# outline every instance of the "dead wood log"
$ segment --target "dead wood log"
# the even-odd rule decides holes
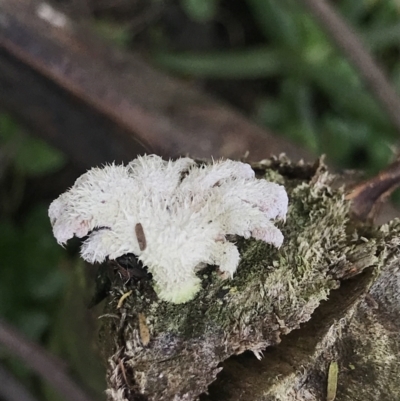
[[[343,189],[334,189],[331,185],[333,178],[320,161],[313,166],[295,165],[283,159],[275,159],[252,165],[258,175],[285,185],[289,195],[290,205],[286,224],[281,227],[286,241],[279,251],[253,240],[238,240],[242,257],[241,263],[233,279],[225,282],[211,266],[202,272],[203,289],[194,300],[182,305],[174,305],[159,301],[149,282],[141,281],[135,285],[115,283],[106,312],[102,317],[103,325],[101,339],[103,352],[108,359],[108,399],[113,401],[132,400],[231,400],[325,400],[329,363],[339,361],[339,382],[337,399],[350,400],[360,386],[373,386],[369,377],[363,376],[370,357],[376,364],[376,372],[385,367],[387,374],[372,394],[386,394],[397,385],[394,380],[399,371],[398,360],[390,359],[388,353],[394,352],[399,344],[395,335],[383,337],[379,327],[370,335],[369,330],[377,319],[361,301],[379,272],[398,268],[398,249],[400,226],[398,222],[378,228],[353,221],[350,215],[350,206]],[[378,354],[372,344],[380,340]],[[362,359],[363,346],[368,354]],[[382,288],[378,280],[373,288]],[[365,395],[364,400],[378,399]],[[355,376],[361,382],[352,383]],[[121,295],[128,294],[121,302]],[[398,295],[398,289],[391,292]]]
[[[221,365],[223,369],[217,380],[208,388],[209,393],[200,397],[202,401],[221,401],[245,399],[255,401],[285,400],[290,401],[304,400],[355,401],[396,400],[400,398],[400,390],[398,383],[400,368],[399,348],[400,340],[399,310],[400,278],[398,256],[399,241],[398,237],[399,225],[397,221],[384,228],[387,258],[382,271],[378,278],[371,270],[343,283],[339,289],[331,292],[328,301],[321,303],[309,322],[287,336],[278,346],[267,349],[263,361],[257,361],[248,354],[229,359]],[[329,368],[332,363],[338,363],[338,377],[329,379]],[[332,398],[328,398],[328,384],[331,379],[335,381],[336,392]],[[375,280],[372,286],[366,294],[367,287]]]

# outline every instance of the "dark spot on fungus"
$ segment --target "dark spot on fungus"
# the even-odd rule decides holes
[[[137,238],[140,250],[142,251],[146,249],[146,238],[144,233],[143,226],[142,227],[141,223],[137,223],[135,227],[135,231]]]

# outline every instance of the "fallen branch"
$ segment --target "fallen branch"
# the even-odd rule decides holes
[[[327,33],[332,40],[359,73],[365,83],[388,116],[395,127],[400,134],[400,98],[389,81],[381,69],[365,47],[358,35],[354,31],[326,0],[302,0],[302,2]]]
[[[34,0],[2,0],[0,12],[0,104],[28,125],[35,133],[61,149],[85,169],[109,161],[130,161],[137,153],[154,153],[168,157],[187,154],[196,157],[224,156],[239,159],[249,150],[249,160],[258,160],[272,154],[287,153],[295,158],[306,157],[308,153],[248,121],[237,112],[186,83],[170,77],[150,67],[138,54],[119,51],[105,44],[86,29],[73,23],[66,15],[58,12],[46,3]]]
[[[76,401],[93,401],[70,377],[67,373],[65,363],[49,353],[36,344],[27,339],[16,330],[0,318],[0,342],[12,355],[17,357],[44,379],[60,394],[67,400]]]

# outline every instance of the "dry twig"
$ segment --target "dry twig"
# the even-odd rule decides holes
[[[14,355],[19,358],[36,372],[40,376],[50,383],[57,392],[66,398],[66,400],[77,401],[93,401],[70,377],[66,372],[66,367],[64,363],[34,343],[28,340],[17,331],[5,322],[4,320],[0,319],[0,343]]]
[[[366,49],[360,38],[348,24],[339,16],[331,5],[326,0],[302,0],[303,4],[318,21],[323,29],[328,33],[331,39],[358,71],[365,83],[388,116],[400,134],[400,99],[383,72],[376,62]]]

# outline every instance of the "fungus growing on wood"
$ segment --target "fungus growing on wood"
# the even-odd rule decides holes
[[[91,263],[102,262],[107,259],[113,260],[125,254],[133,253],[152,273],[155,291],[162,300],[177,303],[189,302],[201,288],[201,279],[195,274],[206,264],[218,266],[220,271],[232,277],[239,263],[240,255],[236,245],[227,238],[234,235],[261,240],[278,248],[283,244],[283,234],[272,222],[276,219],[285,219],[288,205],[288,197],[283,186],[257,178],[249,164],[229,160],[217,161],[211,164],[199,164],[189,158],[181,158],[174,161],[166,161],[155,154],[136,158],[127,165],[108,165],[101,168],[93,168],[77,179],[73,186],[50,204],[49,214],[55,238],[61,245],[74,236],[81,237],[88,236],[81,248],[82,258]]]

